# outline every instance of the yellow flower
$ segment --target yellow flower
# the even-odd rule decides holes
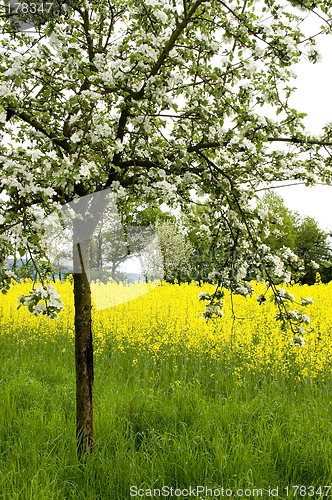
[[[150,356],[153,363],[168,362],[169,357],[181,353],[184,363],[189,363],[195,353],[203,358],[215,362],[222,355],[225,360],[240,359],[234,372],[241,385],[247,373],[276,375],[280,373],[302,378],[322,376],[331,368],[332,350],[332,282],[328,284],[317,283],[313,286],[283,285],[288,294],[293,294],[297,302],[302,302],[303,314],[308,315],[315,330],[299,335],[282,333],[279,322],[273,320],[278,308],[270,299],[271,293],[266,291],[263,284],[253,283],[255,292],[251,299],[233,295],[233,308],[240,318],[234,322],[232,318],[232,303],[230,293],[224,293],[224,317],[207,321],[200,319],[206,304],[198,298],[199,293],[213,293],[214,287],[208,284],[200,285],[196,282],[180,284],[163,283],[150,289],[148,293],[142,294],[142,282],[127,286],[110,282],[105,285],[101,283],[94,284],[94,293],[100,294],[99,299],[115,297],[114,306],[103,310],[93,309],[93,334],[96,355],[102,355],[105,348],[110,346],[121,353],[134,352],[133,365],[138,365],[139,355]],[[25,342],[38,342],[46,338],[54,342],[64,337],[74,340],[74,307],[72,282],[69,278],[66,282],[55,281],[54,285],[65,305],[65,310],[60,311],[58,320],[50,320],[41,315],[36,317],[23,307],[17,310],[17,302],[20,295],[28,295],[32,288],[31,279],[12,286],[6,295],[0,298],[0,327],[1,335],[9,333]],[[290,338],[303,336],[304,342],[294,347]],[[262,293],[268,299],[260,304],[256,299]],[[305,305],[306,301],[303,297],[311,297],[314,304]],[[177,373],[181,366],[178,361],[173,370]],[[195,377],[193,384],[199,382]]]

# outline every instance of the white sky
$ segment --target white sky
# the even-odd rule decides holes
[[[325,124],[332,121],[332,35],[321,35],[316,38],[317,46],[322,57],[320,62],[314,64],[307,62],[303,62],[293,68],[298,76],[293,84],[298,88],[289,102],[291,106],[299,110],[308,114],[304,121],[308,132],[315,134],[319,134]],[[321,228],[325,230],[332,230],[332,186],[319,186],[312,187],[296,186],[276,189],[276,192],[282,196],[287,207],[300,213],[301,215],[314,217],[318,222]],[[319,30],[319,23],[318,25],[317,33]],[[309,31],[313,32],[312,27]]]

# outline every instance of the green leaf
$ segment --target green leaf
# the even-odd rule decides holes
[[[46,28],[45,32],[46,36],[51,36],[51,35],[53,32],[55,28],[55,26],[53,21],[50,21],[47,28]]]

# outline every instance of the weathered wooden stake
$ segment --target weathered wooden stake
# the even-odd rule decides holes
[[[89,249],[90,241],[76,243],[74,238],[73,258],[74,264],[74,291],[75,313],[75,356],[76,378],[76,426],[77,448],[78,457],[80,460],[93,451],[94,442],[93,437],[93,381],[94,377],[93,368],[93,348],[91,323],[91,292],[89,280]]]

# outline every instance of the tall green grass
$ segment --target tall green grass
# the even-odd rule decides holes
[[[279,498],[287,498],[283,487],[289,485],[330,485],[332,480],[331,374],[325,374],[324,379],[297,381],[295,373],[273,379],[265,374],[244,376],[241,386],[232,373],[241,362],[239,355],[229,362],[222,355],[213,362],[202,355],[183,351],[173,354],[166,352],[158,358],[143,350],[139,353],[131,347],[122,353],[111,341],[95,360],[94,411],[95,452],[83,466],[77,462],[75,444],[75,387],[73,342],[64,337],[28,341],[23,326],[20,331],[0,335],[1,370],[0,405],[0,498],[8,500],[130,499],[130,486],[154,489],[165,485],[182,489],[202,485],[215,488],[265,488],[263,498],[268,498],[268,487],[279,488]],[[316,495],[315,499],[328,497]]]

